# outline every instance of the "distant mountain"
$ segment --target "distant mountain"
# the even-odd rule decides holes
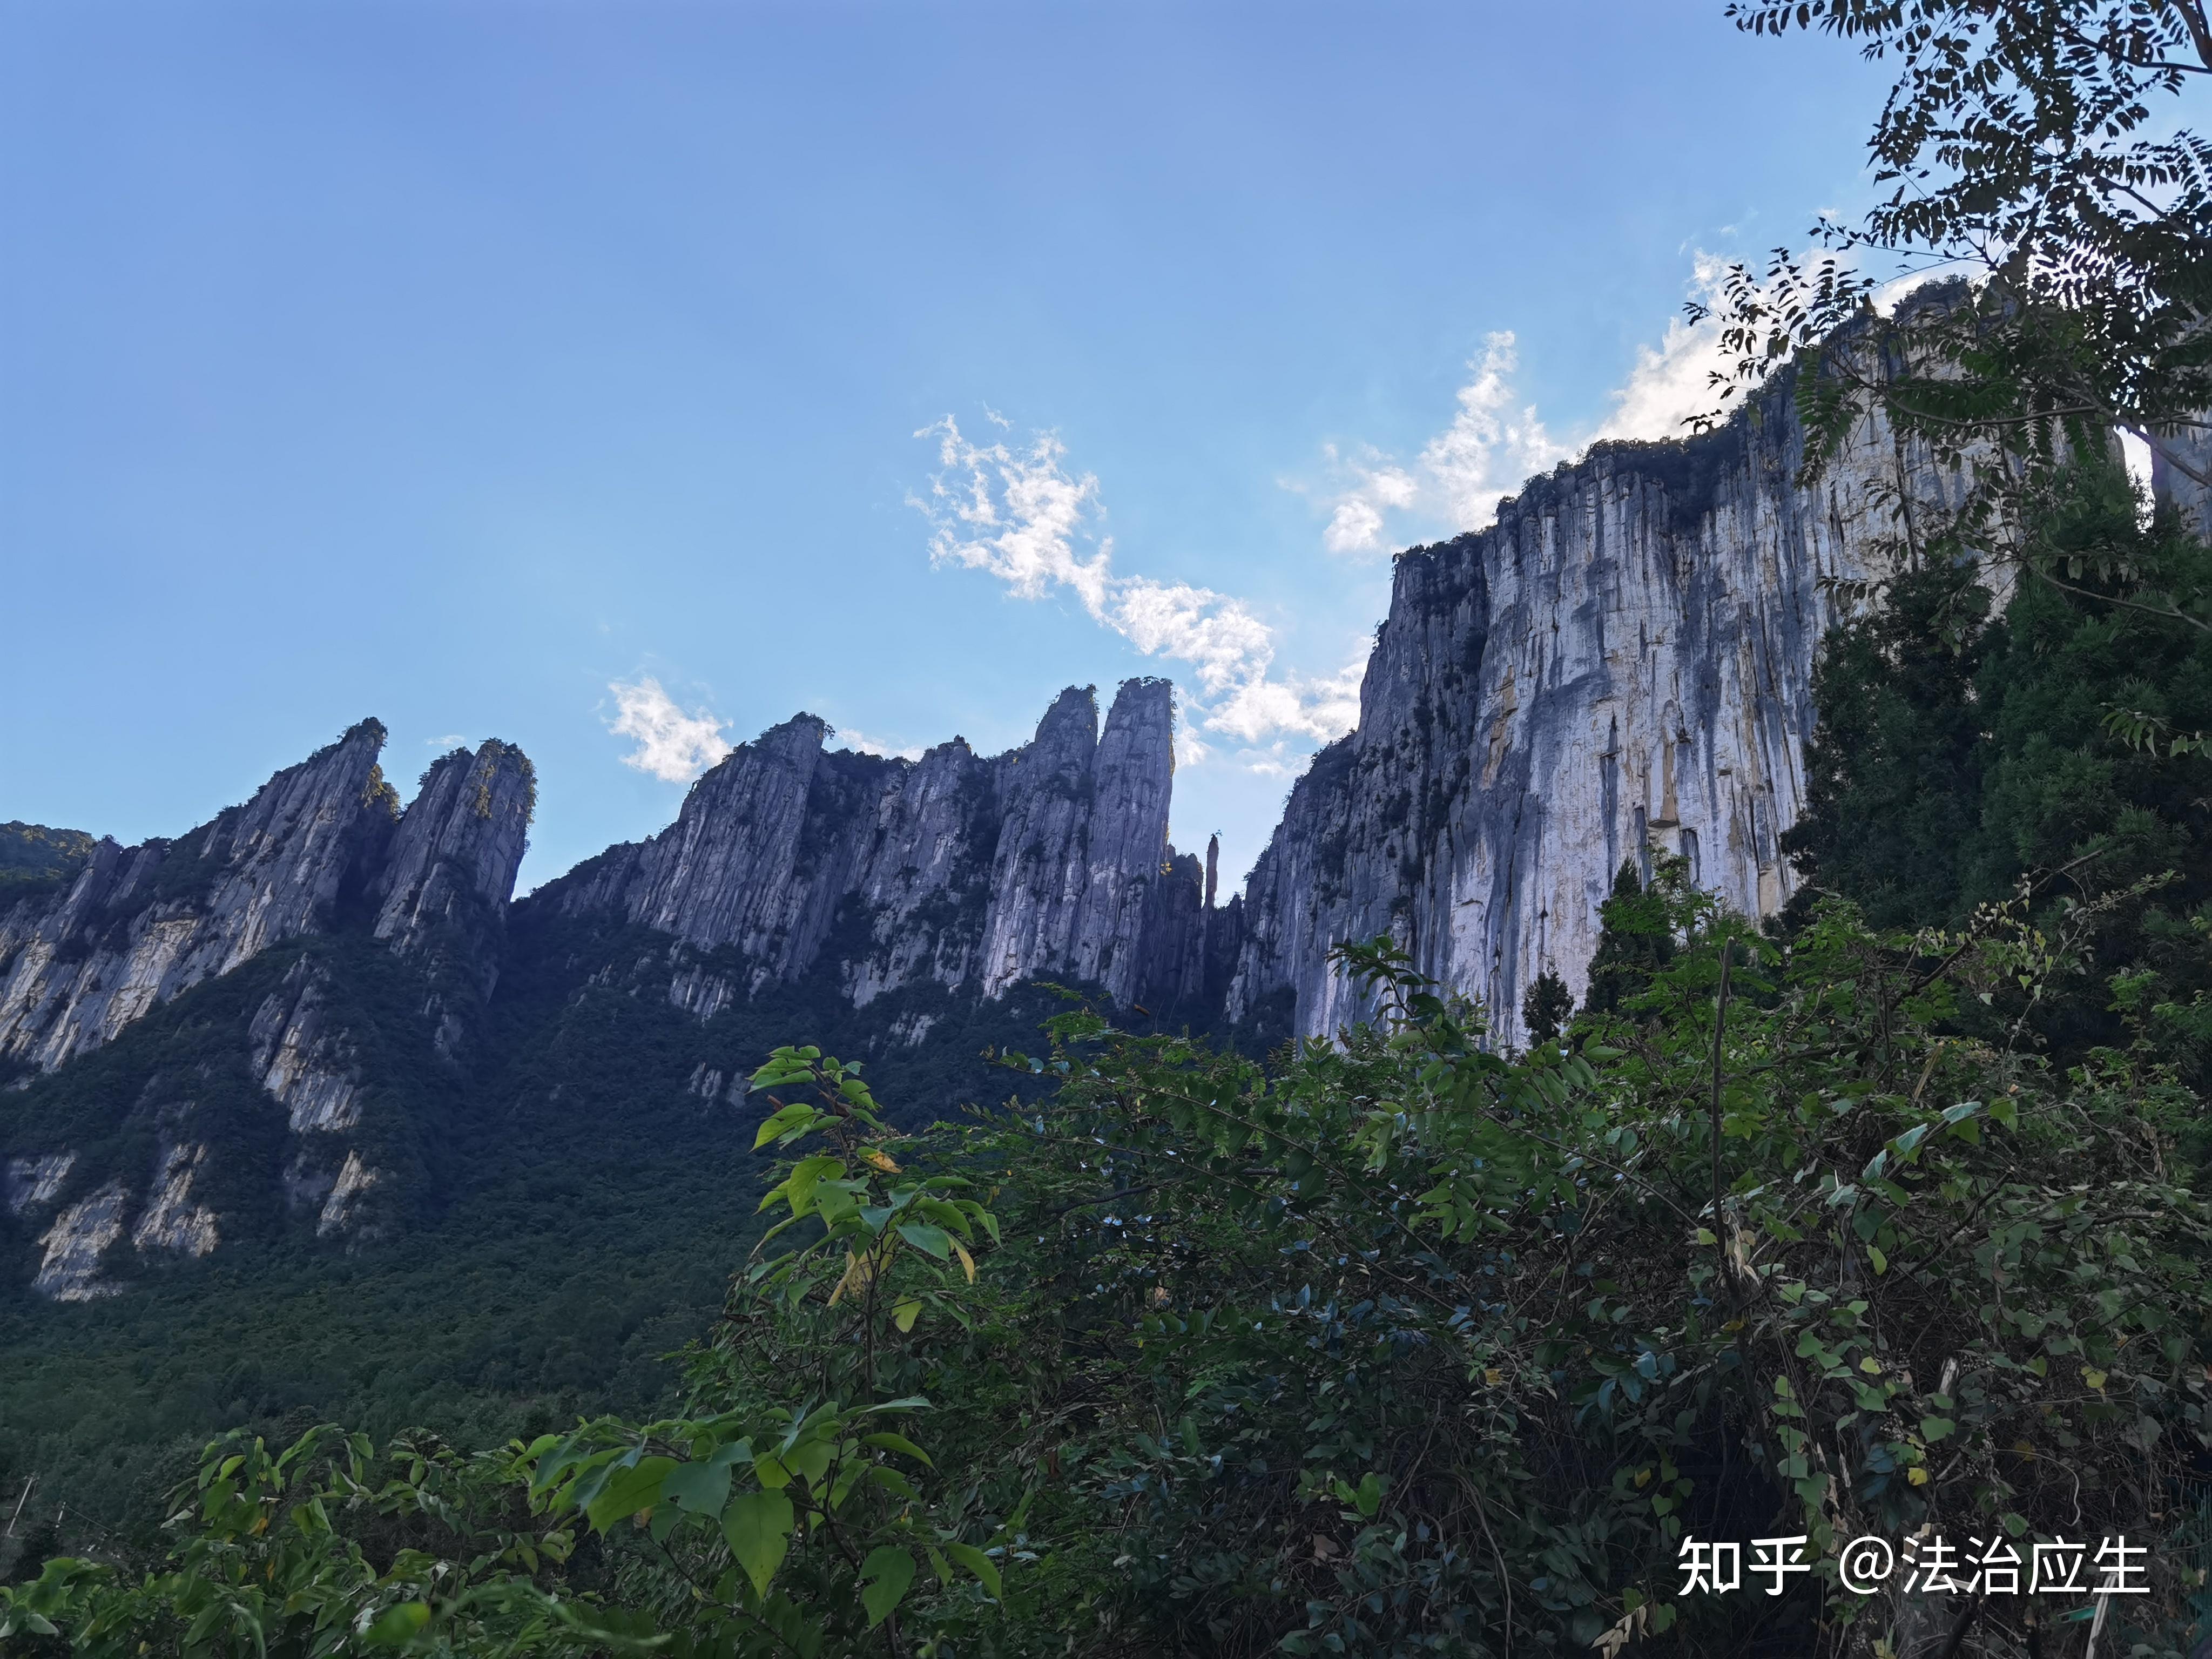
[[[1222,902],[1214,862],[1169,844],[1176,708],[1164,680],[1061,693],[1020,749],[982,757],[957,737],[911,762],[836,750],[826,723],[802,714],[737,749],[697,783],[659,836],[608,849],[517,902],[511,895],[536,796],[531,762],[496,740],[434,762],[404,807],[378,766],[385,732],[368,720],[190,834],[133,847],[17,823],[0,828],[0,1484],[89,1458],[82,1425],[112,1419],[143,1463],[219,1424],[328,1411],[515,1425],[665,1387],[656,1356],[708,1319],[751,1232],[758,1183],[746,1078],[774,1045],[804,1041],[872,1064],[878,1096],[915,1120],[1035,1087],[983,1056],[1030,1042],[1066,987],[1135,1023],[1212,1032],[1255,1048],[1333,1029],[1365,1007],[1328,957],[1334,944],[1389,933],[1437,980],[1485,1003],[1500,1041],[1518,1042],[1521,994],[1547,967],[1580,994],[1613,871],[1664,850],[1740,909],[1770,915],[1794,886],[1777,841],[1802,809],[1814,654],[1844,592],[1909,552],[1909,508],[1960,483],[1875,425],[1857,431],[1814,490],[1797,483],[1804,447],[1786,374],[1720,430],[1679,443],[1604,445],[1504,503],[1494,528],[1401,556],[1352,732],[1316,756],[1242,895]]]
[[[1200,863],[1167,845],[1173,709],[1165,681],[1123,685],[1103,727],[1088,688],[1063,693],[1025,747],[986,760],[957,738],[912,763],[824,750],[825,724],[803,715],[740,747],[692,789],[674,825],[650,842],[615,848],[516,905],[510,896],[535,797],[529,760],[497,740],[435,762],[404,811],[377,763],[385,731],[368,720],[214,820],[173,841],[93,846],[72,880],[30,889],[0,911],[0,1062],[14,1073],[0,1099],[0,1248],[38,1296],[70,1303],[109,1297],[167,1264],[208,1256],[234,1240],[298,1235],[355,1249],[422,1223],[467,1184],[454,1136],[493,1100],[526,1150],[542,1113],[562,1115],[592,1062],[555,1059],[599,1001],[665,1010],[606,1036],[619,1086],[600,1109],[630,1113],[676,1029],[684,1063],[663,1079],[668,1097],[741,1116],[745,1079],[774,1042],[837,1025],[867,1049],[940,1048],[1030,980],[1067,980],[1111,1002],[1202,1020],[1222,1002],[1232,939],[1207,904]]]
[[[1814,491],[1798,483],[1804,447],[1786,374],[1722,429],[1678,443],[1610,445],[1527,486],[1487,531],[1404,555],[1363,688],[1358,728],[1316,757],[1242,896],[1220,903],[1214,864],[1169,845],[1176,708],[1166,680],[1129,680],[1102,715],[1091,688],[1063,691],[1020,749],[986,758],[957,737],[908,762],[832,749],[826,723],[802,714],[738,747],[695,785],[661,835],[610,849],[513,903],[536,785],[529,760],[499,741],[438,760],[404,809],[377,765],[384,729],[370,720],[180,839],[84,848],[76,873],[0,897],[0,1278],[59,1300],[92,1299],[239,1237],[295,1236],[351,1248],[417,1226],[467,1183],[452,1153],[456,1125],[496,1105],[517,1147],[583,1086],[563,1047],[604,998],[672,1011],[666,1030],[625,1018],[602,1030],[623,1081],[605,1109],[635,1115],[645,1079],[742,1120],[744,1079],[770,1043],[823,1030],[981,1087],[969,1059],[939,1064],[954,1034],[996,1026],[1008,993],[1042,980],[1075,986],[1134,1017],[1267,1042],[1331,1030],[1364,1006],[1328,957],[1334,944],[1391,933],[1433,977],[1484,1002],[1503,1041],[1517,1041],[1520,994],[1546,968],[1580,992],[1613,871],[1659,848],[1686,857],[1696,879],[1753,915],[1778,910],[1794,885],[1776,841],[1799,813],[1814,657],[1838,591],[1898,556],[1899,508],[1960,483],[1875,427],[1858,432]]]

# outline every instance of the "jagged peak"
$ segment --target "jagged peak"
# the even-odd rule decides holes
[[[1094,744],[1099,720],[1096,685],[1068,686],[1056,696],[1038,723],[1033,743],[1039,746],[1055,740],[1062,741],[1079,730]]]
[[[310,760],[319,759],[339,748],[363,742],[380,751],[388,739],[388,731],[381,720],[373,716],[367,716],[346,728],[335,741],[309,757]]]
[[[1174,682],[1165,678],[1142,675],[1121,681],[1108,717],[1108,726],[1154,715],[1163,715],[1171,723],[1176,709]]]

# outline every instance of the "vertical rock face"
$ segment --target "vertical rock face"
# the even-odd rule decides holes
[[[703,1016],[735,994],[831,968],[844,994],[857,1004],[917,980],[998,994],[1015,981],[1043,975],[1093,981],[1125,1002],[1144,989],[1150,927],[1172,854],[1166,842],[1173,755],[1173,689],[1164,680],[1134,679],[1121,687],[1101,732],[1094,691],[1072,688],[1054,702],[1029,745],[986,760],[957,738],[909,762],[824,750],[825,724],[802,714],[738,748],[693,787],[674,825],[650,842],[612,849],[552,886],[544,899],[567,915],[609,915],[666,933],[703,951],[732,946],[745,961],[749,983],[738,988],[693,971],[679,976],[672,994]]]
[[[64,896],[46,902],[22,901],[0,915],[0,1055],[50,1070],[74,1054],[106,1041],[151,1008],[202,981],[226,972],[276,943],[327,927],[349,873],[375,857],[393,828],[397,805],[376,764],[385,728],[368,720],[302,763],[278,773],[247,802],[176,841],[154,841],[129,850],[103,841]]]
[[[535,792],[532,768],[519,750],[495,740],[435,762],[404,814],[376,764],[385,730],[369,720],[299,765],[279,773],[248,801],[184,836],[126,849],[102,841],[62,892],[47,883],[0,913],[0,1056],[19,1071],[48,1072],[113,1038],[166,1001],[286,943],[331,933],[375,939],[409,963],[428,1046],[445,1052],[494,983]],[[37,1095],[25,1097],[29,1119],[12,1126],[3,1180],[9,1215],[46,1224],[33,1288],[54,1300],[86,1300],[120,1287],[102,1263],[207,1255],[222,1239],[225,1223],[202,1189],[239,1193],[236,1121],[214,1133],[185,1127],[210,1109],[161,1098],[165,1081],[155,1071],[138,1100],[113,1103],[119,1122],[144,1121],[155,1140],[151,1166],[53,1145],[37,1121]],[[314,1214],[317,1232],[359,1237],[380,1224],[364,1218],[395,1189],[369,1148],[394,1145],[394,1121],[363,1121],[365,1079],[355,1014],[335,1014],[330,963],[307,951],[239,1019],[234,1039],[252,1082],[284,1109],[283,1200]]]
[[[519,749],[493,738],[474,753],[457,750],[434,763],[391,839],[390,850],[369,890],[378,907],[373,932],[404,954],[436,953],[441,961],[456,965],[488,996],[495,980],[506,909],[523,854],[535,802],[535,769]]]
[[[1334,944],[1390,933],[1431,976],[1481,1000],[1506,1038],[1517,1042],[1524,988],[1547,968],[1580,992],[1599,932],[1598,908],[1620,863],[1662,850],[1686,857],[1696,883],[1754,916],[1772,913],[1791,893],[1791,873],[1776,846],[1803,802],[1802,744],[1814,723],[1810,676],[1820,636],[1836,617],[1828,581],[1878,575],[1911,537],[1913,504],[1954,498],[1961,486],[1870,423],[1810,491],[1796,487],[1802,438],[1784,385],[1719,431],[1679,443],[1603,445],[1501,505],[1495,527],[1400,557],[1389,613],[1365,673],[1358,729],[1317,756],[1249,881],[1229,1014],[1249,1019],[1270,999],[1291,999],[1297,1030],[1323,1032],[1364,1011],[1326,958]]]
[[[373,933],[401,953],[455,966],[485,994],[496,971],[496,951],[534,798],[534,773],[520,750],[495,740],[436,762],[404,814],[377,763],[386,728],[368,719],[301,763],[276,774],[249,801],[179,838],[125,848],[104,840],[63,894],[21,900],[0,911],[0,1056],[46,1071],[113,1036],[154,1007],[284,941],[339,927],[341,911],[363,898],[374,906]]]
[[[1122,684],[1100,738],[1089,693],[1065,692],[1045,717],[1031,745],[1001,759],[1000,781],[1002,816],[994,862],[981,963],[983,991],[995,996],[1021,979],[1056,972],[1101,985],[1119,1001],[1133,1001],[1140,988],[1145,927],[1151,894],[1169,870],[1168,812],[1173,765],[1173,690],[1166,681],[1140,678]]]

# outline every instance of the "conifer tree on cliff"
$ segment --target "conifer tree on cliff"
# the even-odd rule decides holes
[[[1574,998],[1563,980],[1552,969],[1547,967],[1532,983],[1523,1000],[1522,1012],[1523,1024],[1532,1041],[1538,1043],[1554,1042],[1574,1012]]]
[[[1666,874],[1663,870],[1648,890],[1640,877],[1636,859],[1626,860],[1616,874],[1610,896],[1601,907],[1602,929],[1592,963],[1585,1008],[1589,1013],[1617,1013],[1648,988],[1654,975],[1673,958],[1674,940],[1668,920],[1668,908],[1660,890]]]

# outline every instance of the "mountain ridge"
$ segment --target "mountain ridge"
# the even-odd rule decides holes
[[[459,1098],[517,1064],[480,1036],[557,1047],[568,1014],[603,994],[659,1001],[684,1019],[682,1095],[742,1117],[750,1055],[727,1040],[769,1006],[847,1030],[872,1055],[931,1051],[951,1032],[997,1028],[987,1006],[1034,981],[1066,982],[1134,1018],[1266,1043],[1332,1031],[1369,1011],[1330,950],[1387,933],[1432,978],[1485,1006],[1498,1042],[1520,1043],[1522,994],[1546,970],[1580,994],[1615,869],[1670,853],[1737,910],[1773,915],[1796,884],[1778,842],[1802,808],[1814,652],[1849,591],[1910,558],[1915,504],[1956,501],[1964,479],[1869,419],[1812,483],[1786,373],[1717,429],[1681,441],[1601,445],[1503,501],[1490,528],[1400,555],[1352,732],[1314,757],[1242,894],[1219,902],[1217,863],[1170,844],[1176,710],[1170,681],[1130,678],[1102,714],[1095,687],[1062,690],[1024,745],[985,757],[957,737],[908,761],[828,748],[828,724],[802,713],[738,745],[693,785],[665,830],[604,851],[517,901],[511,895],[536,797],[529,759],[498,740],[434,761],[404,810],[378,765],[384,728],[368,720],[186,836],[126,849],[101,841],[68,883],[0,897],[0,1167],[24,1281],[58,1297],[105,1294],[145,1261],[215,1249],[226,1223],[192,1194],[224,1181],[179,1108],[131,1169],[94,1166],[39,1121],[46,1083],[156,1011],[272,951],[294,952],[225,1042],[258,1094],[232,1103],[282,1145],[264,1201],[313,1236],[356,1248],[419,1212],[432,1123],[375,1072],[411,1043],[429,1097]],[[374,948],[389,1012],[370,1033],[333,1012]],[[505,976],[528,966],[543,1000],[527,1036],[494,1019]],[[154,1057],[110,1109],[119,1123],[184,1088]],[[559,1081],[507,1109],[524,1118],[559,1098]],[[562,952],[549,980],[515,940]]]

